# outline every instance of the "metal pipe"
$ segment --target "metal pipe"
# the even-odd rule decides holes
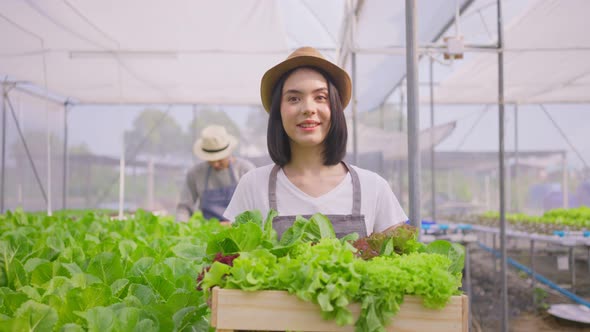
[[[354,51],[351,56],[352,70],[353,97],[352,98],[352,114],[353,136],[353,160],[355,165],[358,165],[358,127],[357,123],[358,119],[357,114],[357,95],[356,72],[356,54]]]
[[[47,215],[50,216],[52,215],[52,157],[52,152],[51,145],[52,139],[50,127],[50,111],[46,108],[46,130],[47,138],[46,136],[47,162],[46,170],[47,174],[47,203],[46,205]]]
[[[575,255],[574,248],[573,246],[569,248],[569,256],[571,268],[570,267],[571,279],[571,290],[574,294],[575,292],[576,277],[575,261]]]
[[[514,127],[515,133],[514,131],[515,138],[514,136],[515,146],[515,158],[513,175],[514,179],[514,194],[515,198],[513,207],[515,212],[519,213],[519,191],[518,178],[519,156],[519,146],[518,131],[519,127],[518,120],[518,104],[514,104]]]
[[[68,125],[68,121],[69,103],[65,102],[64,105],[64,134],[63,157],[63,163],[62,186],[62,209],[67,209],[68,179],[68,173],[69,169],[68,160],[68,134],[69,130]]]
[[[468,305],[468,325],[469,329],[471,325],[471,316],[472,290],[471,276],[470,257],[470,243],[464,243],[465,249],[465,264],[464,268],[465,272],[465,280],[467,285]]]
[[[122,143],[120,160],[119,175],[119,196],[118,219],[123,220],[124,213],[124,209],[125,177],[125,159],[126,155],[125,150],[125,136],[123,132],[122,139]]]
[[[404,206],[404,194],[403,171],[403,162],[401,159],[397,161],[398,169],[398,177],[400,194],[399,197],[399,202],[401,206]],[[401,134],[403,131],[403,122],[404,104],[405,106],[404,98],[404,94],[403,89],[400,89],[400,107],[399,112],[400,110],[399,121],[399,130]]]
[[[562,166],[563,170],[562,173],[563,177],[562,200],[562,204],[563,208],[567,209],[569,206],[569,187],[568,178],[567,159],[566,152],[564,152],[562,158]]]
[[[497,5],[498,53],[498,96],[499,118],[499,162],[500,216],[500,239],[501,261],[501,300],[502,304],[501,308],[502,332],[508,332],[509,328],[507,281],[507,264],[506,241],[505,190],[505,183],[504,142],[504,54],[502,50],[503,46],[503,26],[501,0],[497,0]]]
[[[354,10],[350,12],[351,17],[350,18],[350,46],[352,50],[351,57],[352,85],[352,113],[353,135],[353,156],[354,164],[358,166],[358,101],[357,68],[357,61],[356,38],[356,11]]]
[[[196,142],[197,138],[197,105],[195,104],[193,105],[192,106],[192,129],[191,127],[192,138],[191,147]],[[193,161],[193,162],[197,162],[199,160],[198,159],[194,153],[191,153]]]
[[[434,60],[430,57],[430,128],[431,126],[430,136],[431,150],[430,148],[431,162],[431,202],[432,220],[435,221],[437,220],[436,215],[436,191],[435,168],[435,148],[434,129],[434,112],[434,99],[433,76],[433,70]]]
[[[5,102],[6,96],[6,91],[4,85],[2,87],[2,137],[1,159],[2,158],[1,164],[0,177],[0,213],[4,214],[5,194],[5,164],[6,152],[5,154],[6,146],[6,106]]]
[[[545,277],[537,273],[533,273],[529,268],[522,264],[521,264],[510,258],[506,260],[513,266],[521,270],[535,278],[539,281],[579,304],[583,305],[590,308],[590,301],[580,297],[575,294],[564,289],[556,284]],[[478,242],[478,244],[481,248],[491,253],[495,256],[499,256],[499,253],[484,245]]]
[[[531,239],[530,242],[530,263],[532,274],[533,276],[535,273],[535,265],[534,261],[535,245],[535,240]],[[532,278],[532,287],[531,285],[533,292],[533,307],[536,308],[536,295],[535,291],[536,283],[536,278]]]
[[[420,233],[421,222],[420,211],[420,175],[421,169],[419,149],[419,113],[418,82],[419,78],[418,73],[418,63],[417,44],[416,27],[417,23],[416,0],[406,0],[405,8],[406,12],[406,43],[407,47],[406,62],[407,83],[408,125],[408,165],[410,221],[417,229],[419,235]]]

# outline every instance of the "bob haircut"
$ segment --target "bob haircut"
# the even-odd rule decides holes
[[[280,111],[283,87],[288,77],[295,71],[302,68],[307,68],[318,72],[327,80],[329,99],[329,103],[331,116],[330,127],[323,144],[324,147],[323,152],[324,165],[335,165],[341,162],[346,154],[347,138],[347,127],[339,91],[328,75],[323,71],[315,67],[308,67],[298,67],[284,74],[277,82],[273,90],[267,132],[267,147],[271,158],[276,165],[283,166],[290,162],[291,158],[290,140],[283,126],[281,113]]]

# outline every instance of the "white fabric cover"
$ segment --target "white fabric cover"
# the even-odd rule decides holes
[[[590,10],[590,0],[537,0],[530,1],[530,5],[505,28],[504,85],[505,102],[523,104],[552,103],[590,103],[590,21],[588,17]],[[459,60],[455,65],[455,70],[434,89],[435,103],[458,104],[468,103],[473,104],[498,103],[498,56],[494,53],[467,54],[465,60]],[[420,96],[423,102],[429,102],[429,95],[424,93]]]
[[[346,0],[305,1],[301,0],[245,0],[237,1],[183,0],[161,1],[152,0],[54,1],[32,0],[7,0],[0,3],[0,79],[18,82],[22,86],[34,85],[72,103],[90,104],[215,104],[260,105],[259,86],[261,77],[265,70],[282,60],[296,47],[311,46],[319,48],[330,61],[338,62],[342,53],[351,48],[341,49],[347,38]],[[360,49],[356,77],[360,110],[367,110],[380,104],[405,74],[405,56],[363,54],[362,49],[405,44],[404,1],[374,0],[360,2],[360,13],[357,28],[357,45]],[[438,0],[419,1],[419,37],[422,42],[430,42],[452,16],[454,7]],[[350,72],[350,56],[344,65]]]

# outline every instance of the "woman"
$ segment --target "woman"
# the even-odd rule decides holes
[[[386,181],[376,173],[346,164],[343,160],[346,154],[347,132],[345,117],[343,112],[351,97],[351,79],[345,71],[327,60],[316,50],[310,47],[304,47],[296,50],[285,60],[267,71],[261,80],[261,94],[263,106],[270,116],[267,131],[267,144],[269,153],[274,163],[248,172],[240,181],[224,216],[228,220],[232,220],[243,211],[258,209],[265,215],[271,208],[278,211],[279,216],[274,219],[273,226],[280,236],[293,222],[297,214],[308,218],[315,213],[322,213],[332,221],[336,235],[340,237],[356,231],[361,237],[386,230],[406,221],[406,216]]]

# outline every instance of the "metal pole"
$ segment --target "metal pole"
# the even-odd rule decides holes
[[[402,159],[399,159],[397,165],[398,163],[398,167],[399,191],[400,189],[399,201],[401,206],[404,206],[404,183],[403,170],[403,166],[404,164]],[[405,101],[404,98],[404,93],[403,88],[400,88],[400,107],[399,126],[399,130],[401,134],[403,131],[403,117]]]
[[[563,179],[562,200],[562,204],[563,208],[567,209],[569,206],[569,198],[568,196],[569,192],[568,173],[567,164],[566,153],[564,152],[562,156]]]
[[[435,221],[437,220],[436,215],[436,191],[435,168],[435,153],[434,124],[434,100],[433,77],[433,67],[434,61],[432,57],[430,59],[430,125],[431,129],[430,133],[431,147],[430,151],[431,157],[431,196],[432,220]]]
[[[67,209],[67,203],[68,183],[67,178],[68,180],[68,172],[69,168],[68,161],[68,118],[69,104],[67,101],[64,105],[64,135],[63,158],[63,165],[62,188],[62,209]]]
[[[497,18],[498,40],[498,96],[499,118],[499,163],[500,215],[500,239],[501,261],[501,297],[502,307],[501,315],[503,332],[508,332],[509,328],[508,315],[507,273],[506,233],[505,204],[505,188],[504,137],[504,76],[503,29],[501,0],[497,0]]]
[[[491,210],[491,200],[490,183],[491,183],[489,174],[486,174],[484,179],[485,189],[485,201],[486,209],[487,211]]]
[[[197,137],[197,105],[193,105],[192,112],[193,119],[192,122],[192,129],[191,127],[192,133],[192,137],[193,139],[191,143],[191,152],[192,150],[192,144],[196,143]],[[191,153],[193,161],[194,162],[198,161],[197,160],[197,158],[195,154],[193,153]]]
[[[119,202],[118,219],[121,220],[123,219],[124,205],[125,182],[125,136],[123,132],[122,139],[122,144],[120,160],[119,179]]]
[[[6,141],[6,110],[5,99],[7,93],[4,84],[2,87],[2,106],[1,104],[2,110],[2,143],[1,154],[2,160],[0,178],[0,187],[1,185],[0,192],[0,213],[4,214],[5,196],[5,166],[6,162],[5,161],[6,155],[5,151]]]
[[[50,216],[52,215],[52,170],[51,166],[52,162],[52,155],[51,142],[52,140],[50,126],[50,110],[46,108],[46,122],[47,146],[46,144],[47,152],[47,165],[46,169],[47,173],[47,215]]]
[[[358,166],[358,109],[357,104],[358,106],[357,82],[356,43],[355,41],[356,37],[356,14],[355,10],[351,7],[351,18],[350,43],[352,50],[351,58],[352,84],[353,84],[352,91],[352,113],[353,135],[353,156],[354,164]]]
[[[514,204],[513,208],[514,212],[519,213],[519,191],[518,178],[519,156],[519,148],[518,129],[519,125],[518,124],[518,104],[514,104],[514,127],[515,133],[514,131],[515,138],[514,136],[515,144],[515,158],[513,175],[514,179]]]
[[[417,42],[416,29],[417,23],[416,4],[416,0],[406,0],[405,11],[406,9],[406,43],[407,47],[406,60],[407,83],[408,119],[408,165],[410,221],[417,229],[420,235],[421,218],[420,215],[420,173],[421,167],[420,163],[419,142],[419,138],[418,133],[419,129],[418,74],[418,63]]]
[[[467,286],[466,291],[468,298],[468,332],[471,328],[471,319],[472,287],[471,278],[470,255],[470,242],[464,242],[463,244],[465,247],[465,263],[464,267],[465,273],[465,279]]]
[[[48,201],[47,196],[36,167],[27,144],[23,133],[20,127],[20,124],[17,118],[10,100],[6,94],[5,96],[5,101],[9,107],[18,133],[21,140],[23,144],[24,149],[28,159],[31,165],[35,178],[46,204]]]
[[[353,90],[352,113],[353,135],[353,160],[355,165],[358,165],[358,147],[357,114],[357,95],[356,72],[356,54],[357,53],[353,52],[351,57],[352,65],[352,78]]]
[[[569,251],[569,256],[571,268],[570,267],[571,275],[571,293],[575,293],[576,276],[575,259],[575,253],[574,246],[570,246]]]
[[[535,273],[534,255],[535,249],[535,240],[531,240],[530,243],[530,266],[532,273],[532,280],[533,306],[536,311],[536,295],[535,291],[536,283],[536,279],[534,275]]]

